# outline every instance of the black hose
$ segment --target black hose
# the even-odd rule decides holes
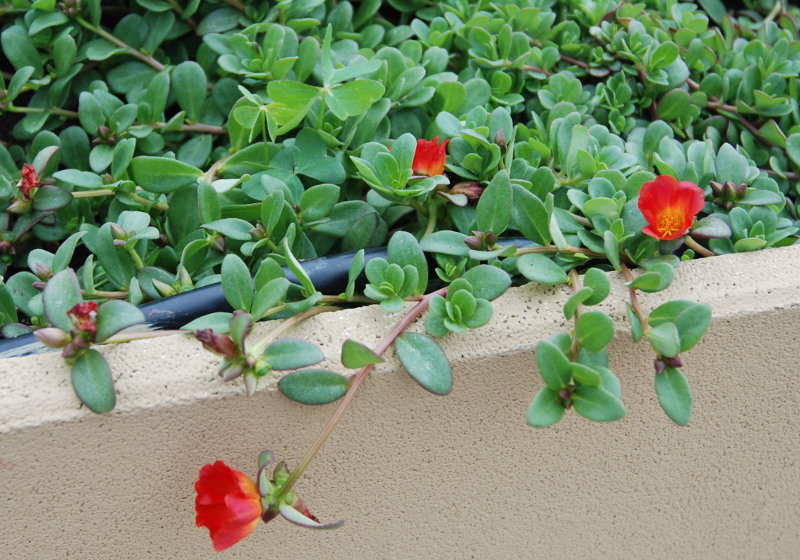
[[[141,305],[140,309],[145,317],[143,328],[147,330],[166,330],[179,328],[193,320],[209,313],[232,311],[224,295],[221,284],[217,283],[195,289]],[[345,290],[348,282],[350,265],[355,252],[349,252],[304,261],[300,263],[311,279],[317,290],[325,294],[339,293]],[[17,337],[0,340],[0,358],[17,357],[51,350],[39,342],[32,333]],[[365,249],[365,264],[375,258],[386,257],[386,247]],[[300,284],[299,280],[288,268],[284,267],[285,276],[291,283]],[[141,329],[142,325],[136,327]]]
[[[213,312],[224,312],[232,310],[224,295],[221,284],[217,283],[195,289],[141,305],[140,309],[145,314],[144,329],[149,330],[162,330],[177,329],[197,318]],[[324,294],[332,294],[344,291],[348,281],[350,265],[355,252],[348,252],[304,261],[300,263],[311,279],[316,289]],[[26,334],[18,337],[0,340],[0,358],[23,356],[50,350],[37,340],[33,334]],[[365,264],[375,258],[386,258],[386,247],[365,249]],[[500,239],[503,244],[519,246],[530,245],[530,241],[524,238]],[[301,284],[288,267],[284,267],[286,278],[292,283]],[[432,271],[434,263],[432,255],[427,254]],[[364,277],[363,272],[359,282],[363,285]]]

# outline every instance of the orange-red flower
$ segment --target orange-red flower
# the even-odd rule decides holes
[[[673,240],[683,236],[691,226],[697,214],[703,209],[705,201],[703,191],[694,183],[687,181],[678,182],[673,176],[661,175],[653,180],[644,184],[639,194],[638,204],[639,208],[649,225],[641,229],[644,233],[660,240]]]
[[[446,158],[446,146],[450,139],[446,139],[440,144],[438,143],[439,137],[437,136],[430,141],[423,139],[419,139],[417,145],[412,165],[413,172],[418,175],[425,175],[429,176],[440,175],[444,173],[444,166]]]
[[[21,179],[17,186],[27,200],[31,200],[32,198],[30,194],[31,189],[38,188],[41,184],[40,182],[34,166],[26,163],[25,165],[24,163],[21,171]]]
[[[218,461],[213,464],[207,464],[201,468],[199,478],[195,485],[196,495],[196,523],[198,527],[203,526],[208,527],[215,550],[221,551],[235,544],[252,532],[260,520],[262,513],[261,496],[255,483],[244,474],[229,467],[223,461]]]

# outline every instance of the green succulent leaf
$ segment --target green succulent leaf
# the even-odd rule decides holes
[[[131,168],[134,180],[145,190],[157,194],[171,193],[181,187],[195,183],[203,175],[203,171],[189,164],[173,159],[163,157],[143,156],[134,157],[131,163]]]
[[[525,254],[517,259],[517,267],[521,274],[529,280],[545,284],[559,284],[567,282],[568,278],[563,269],[549,258],[543,255],[537,254]]]
[[[562,350],[550,341],[538,341],[536,349],[536,360],[541,375],[547,386],[552,390],[557,391],[568,386],[571,379],[571,369],[569,360]]]
[[[614,335],[614,330],[613,321],[605,313],[597,311],[591,311],[580,314],[576,324],[575,334],[581,347],[591,352],[597,352],[605,348],[611,341]]]
[[[141,310],[134,305],[125,301],[119,300],[109,300],[98,307],[97,311],[96,324],[97,328],[95,338],[96,342],[102,342],[122,330],[145,321],[145,317]]]
[[[263,354],[264,358],[269,362],[273,369],[280,370],[296,369],[316,364],[325,359],[324,353],[320,350],[318,346],[308,341],[297,338],[284,338],[269,345],[265,350]]]
[[[572,395],[572,401],[575,411],[582,416],[590,420],[597,422],[607,422],[619,420],[625,416],[626,412],[624,406],[616,396],[600,387],[586,386],[581,386]]]
[[[440,346],[432,339],[423,334],[413,333],[406,333],[395,340],[395,348],[402,364],[411,377],[427,390],[437,395],[445,395],[451,392],[453,383],[451,366]]]
[[[658,354],[667,357],[674,357],[678,355],[680,351],[680,339],[678,330],[673,322],[665,322],[652,327],[644,331],[646,337]]]
[[[673,324],[677,330],[680,342],[680,352],[686,352],[697,344],[709,327],[711,319],[711,307],[707,304],[700,304],[685,300],[676,300],[664,304],[651,311],[648,321],[651,326],[655,328],[667,323]]]
[[[107,361],[97,350],[89,349],[80,354],[72,366],[72,384],[76,394],[83,404],[96,413],[100,414],[109,412],[115,407],[116,397],[111,369]]]
[[[323,369],[310,369],[291,373],[281,378],[278,383],[278,387],[282,394],[295,401],[304,404],[316,405],[325,404],[338,400],[346,393],[349,387],[349,380],[342,375]]]
[[[346,368],[355,369],[361,368],[367,365],[381,363],[383,360],[373,350],[366,346],[353,340],[347,339],[343,344],[341,357],[342,363]]]
[[[683,374],[677,368],[665,368],[663,372],[655,375],[655,389],[660,404],[662,408],[671,419],[677,424],[682,426],[686,426],[690,420],[692,409],[692,395],[687,381]]]
[[[45,316],[50,324],[68,333],[73,327],[72,321],[68,318],[67,312],[76,305],[83,301],[77,276],[72,269],[66,269],[56,274],[48,280],[42,295]]]
[[[254,284],[248,267],[240,257],[234,254],[228,254],[224,259],[222,263],[222,287],[226,299],[233,309],[237,309],[246,311],[250,311],[254,296]]]
[[[558,392],[548,387],[543,387],[536,395],[527,412],[526,420],[528,425],[534,427],[542,428],[550,426],[558,422],[564,416],[565,408],[558,397]]]

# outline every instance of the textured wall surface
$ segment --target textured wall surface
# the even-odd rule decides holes
[[[702,343],[682,357],[696,402],[690,427],[678,428],[660,411],[653,389],[652,353],[644,342],[633,344],[625,331],[623,289],[618,276],[606,310],[618,318],[618,335],[611,347],[611,367],[621,378],[628,415],[620,422],[600,426],[569,414],[557,426],[540,431],[526,426],[524,413],[542,383],[535,371],[535,342],[565,328],[560,310],[568,292],[535,286],[515,288],[497,302],[491,326],[443,342],[456,374],[453,394],[442,398],[426,393],[399,369],[393,356],[370,377],[340,426],[295,490],[323,521],[346,519],[341,530],[326,532],[306,531],[279,520],[262,527],[222,556],[230,559],[279,558],[370,559],[562,558],[635,559],[796,559],[800,548],[800,343],[800,246],[682,263],[670,290],[641,298],[647,310],[670,298],[712,303],[716,315]],[[68,372],[56,354],[0,360],[0,559],[215,559],[206,529],[194,527],[194,482],[201,465],[219,459],[252,476],[259,451],[269,448],[293,467],[336,406],[309,407],[293,404],[266,384],[251,399],[244,396],[240,381],[224,385],[216,375],[217,360],[189,336],[178,335],[101,349],[113,364],[119,392],[117,410],[101,417],[80,408],[70,386]],[[318,316],[291,333],[318,341],[329,356],[336,356],[346,336],[373,346],[396,320],[371,307]],[[253,336],[265,333],[269,325],[259,325]]]

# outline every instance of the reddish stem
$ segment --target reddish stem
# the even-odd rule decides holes
[[[286,494],[299,479],[315,457],[316,453],[321,449],[335,428],[354,397],[357,390],[373,369],[374,364],[369,364],[361,369],[353,379],[347,391],[336,410],[312,446],[305,454],[282,487],[279,494],[278,499]],[[424,296],[384,338],[374,350],[378,356],[382,356],[395,340],[409,327],[412,322],[428,308],[431,298],[437,295],[447,295],[447,286]]]

